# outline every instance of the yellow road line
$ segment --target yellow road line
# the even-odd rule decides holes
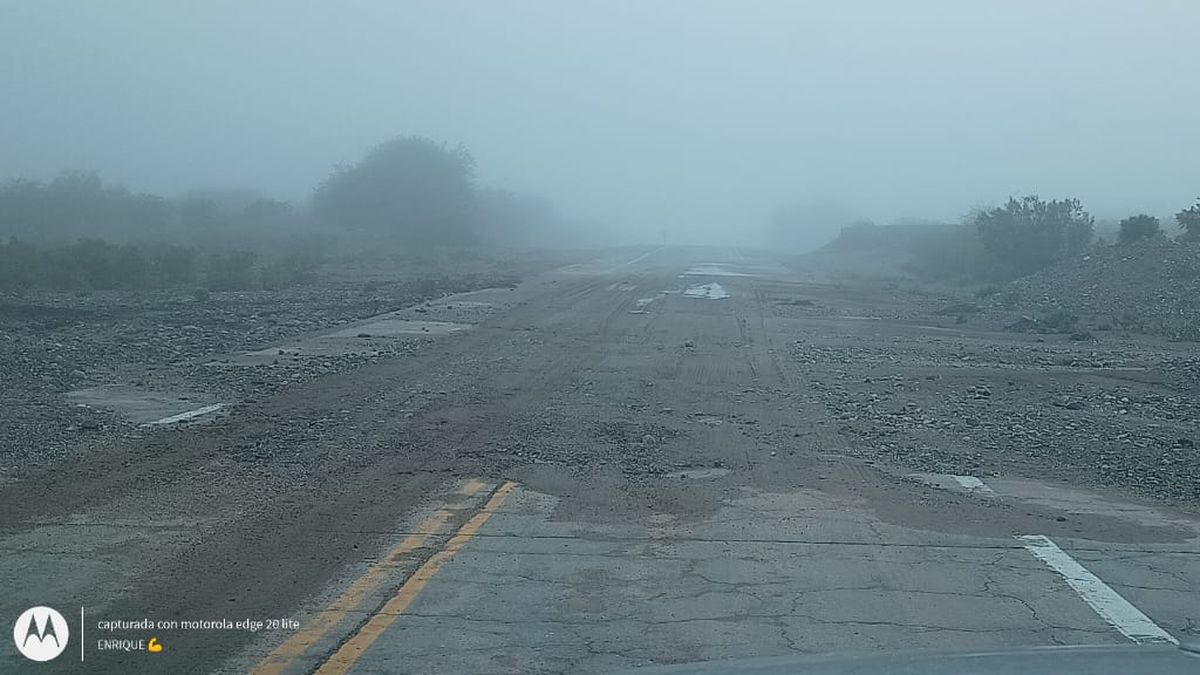
[[[498,488],[479,513],[466,522],[449,541],[443,550],[435,554],[424,564],[401,586],[393,597],[376,613],[316,671],[317,675],[342,675],[348,672],[362,655],[411,604],[444,564],[450,560],[481,528],[517,486],[516,482],[508,481]]]
[[[294,634],[255,666],[250,675],[277,675],[285,669],[311,645],[322,638],[349,612],[354,610],[366,595],[378,585],[388,570],[393,567],[402,557],[423,546],[430,537],[438,533],[454,513],[450,510],[441,507],[418,526],[416,531],[390,550],[381,560],[373,564],[307,626]],[[478,493],[486,484],[477,479],[471,479],[459,491],[468,496]]]

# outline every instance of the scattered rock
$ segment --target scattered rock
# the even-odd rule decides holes
[[[991,397],[992,393],[988,387],[980,385],[974,385],[968,388],[968,394],[973,398],[979,399]]]
[[[992,296],[983,311],[999,325],[1006,325],[1013,330],[1036,330],[1040,322],[1033,316],[1048,316],[1061,311],[1076,315],[1093,330],[1122,329],[1138,333],[1151,333],[1182,341],[1200,341],[1200,244],[1162,239],[1148,239],[1128,245],[1099,247],[1090,255],[1068,260],[1006,285],[1006,290]],[[1004,306],[1003,298],[1011,295],[1025,298],[1017,308]],[[1086,336],[1088,330],[1071,330],[1072,339],[1092,340]]]

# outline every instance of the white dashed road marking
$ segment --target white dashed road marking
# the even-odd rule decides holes
[[[1095,612],[1129,639],[1137,644],[1156,643],[1169,643],[1178,644],[1177,640],[1060,548],[1050,539],[1042,535],[1027,535],[1018,537],[1026,549],[1060,575]]]
[[[142,425],[144,427],[170,424],[187,420],[219,410],[223,408],[224,404],[219,403],[206,406],[149,422]]]

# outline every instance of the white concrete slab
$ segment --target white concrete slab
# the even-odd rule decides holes
[[[143,425],[166,424],[193,419],[215,412],[225,405],[214,401],[203,394],[184,391],[151,391],[129,386],[113,385],[82,389],[70,392],[65,397],[72,403],[102,410],[112,411],[128,421]]]
[[[716,300],[731,297],[730,295],[720,283],[714,283],[692,286],[683,291],[683,295],[689,297]]]

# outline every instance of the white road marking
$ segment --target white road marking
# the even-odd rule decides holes
[[[162,425],[169,424],[187,420],[222,409],[225,405],[219,403],[206,406],[142,424],[143,427]]]
[[[995,494],[992,488],[986,484],[980,479],[974,476],[952,475],[951,477],[963,487],[968,490],[989,495]]]
[[[707,284],[690,287],[683,292],[684,296],[710,299],[721,299],[730,297],[729,293],[718,283]]]
[[[1157,643],[1179,644],[1177,640],[1056,545],[1052,540],[1042,535],[1027,535],[1018,537],[1030,552],[1062,576],[1084,601],[1101,617],[1136,644]]]

